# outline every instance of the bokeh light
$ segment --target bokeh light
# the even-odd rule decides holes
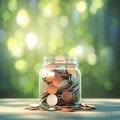
[[[82,0],[84,1],[81,1],[77,2],[76,6],[77,10],[81,13],[85,11],[87,9],[87,5],[86,1]]]
[[[16,20],[17,24],[24,28],[24,27],[28,26],[30,22],[30,18],[27,11],[23,9],[21,9],[20,11],[19,9],[17,16],[16,15]]]
[[[119,26],[120,6],[119,8],[120,0],[111,1],[113,0],[19,0],[1,0],[0,3],[0,69],[0,97],[38,97],[38,87],[39,79],[38,79],[40,70],[43,64],[43,58],[47,56],[52,56],[61,55],[74,57],[78,58],[78,67],[82,74],[82,85],[83,97],[120,97],[119,90],[119,86],[120,82],[119,78],[120,70],[120,63],[119,40]]]
[[[8,9],[11,11],[15,11],[17,8],[17,0],[10,0],[8,4]]]
[[[87,60],[88,64],[93,65],[95,65],[97,61],[97,58],[95,54],[94,53],[90,53],[87,57]]]
[[[7,42],[7,45],[8,49],[14,57],[21,57],[23,54],[23,46],[22,41],[18,41],[14,38],[9,38]]]
[[[26,61],[21,59],[19,61],[18,59],[15,63],[15,66],[16,70],[17,70],[21,73],[25,73],[27,71],[28,67],[28,65]]]
[[[37,43],[37,37],[35,33],[28,33],[25,38],[26,45],[30,50],[34,49]]]

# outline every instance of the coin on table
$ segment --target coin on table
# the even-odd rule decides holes
[[[65,90],[62,94],[62,98],[64,102],[68,103],[72,101],[72,93],[66,90],[66,92]]]
[[[63,80],[59,83],[58,88],[59,90],[63,89],[68,86],[69,82],[68,84],[68,80]]]
[[[60,55],[58,56],[56,56],[55,61],[56,64],[66,64],[66,60],[64,56]]]
[[[67,71],[72,74],[75,73],[75,67],[72,65],[68,65],[67,67]]]
[[[28,106],[35,108],[37,108],[41,105],[37,103],[36,103],[32,103]]]
[[[57,75],[53,81],[52,80],[52,84],[56,87],[58,87],[60,82],[62,81],[62,77],[58,75]]]
[[[52,82],[53,81],[55,77],[55,73],[51,71],[49,72],[48,73],[46,77],[46,79],[48,82]]]
[[[63,107],[61,110],[61,112],[72,112],[74,109],[71,107]]]
[[[53,94],[51,94],[47,97],[47,101],[48,105],[53,106],[57,104],[58,100],[57,96]]]
[[[56,108],[55,107],[52,107],[48,108],[48,111],[56,111]]]
[[[58,89],[56,87],[51,84],[49,86],[48,84],[47,91],[49,94],[55,94],[56,93]]]

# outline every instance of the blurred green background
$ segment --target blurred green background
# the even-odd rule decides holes
[[[120,0],[0,0],[0,98],[38,98],[38,77],[39,71],[42,66],[42,61],[43,57],[48,56],[62,55],[69,56],[74,56],[78,58],[79,62],[79,68],[82,74],[82,98],[116,98],[120,97],[120,52],[119,48],[120,44],[120,21]]]

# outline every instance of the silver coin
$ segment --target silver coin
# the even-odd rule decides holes
[[[57,96],[53,94],[51,94],[47,97],[47,101],[48,105],[53,106],[57,104],[58,100]]]
[[[56,70],[61,70],[59,71],[65,72],[66,69],[65,66],[59,66],[61,67],[56,67]]]
[[[36,107],[35,108],[40,106],[41,105],[37,103],[33,103],[28,106],[32,107]]]
[[[55,111],[57,109],[55,107],[51,107],[47,109],[50,111]]]
[[[63,80],[59,83],[58,88],[59,90],[64,88],[68,86],[68,80]]]

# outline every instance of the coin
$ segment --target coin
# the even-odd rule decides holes
[[[59,83],[58,88],[60,90],[68,86],[68,81],[67,80],[63,80]]]
[[[56,87],[51,84],[49,86],[48,84],[47,91],[49,94],[55,94],[56,93],[58,89]]]
[[[53,81],[52,82],[55,87],[58,87],[59,83],[61,82],[62,78],[61,76],[57,75]]]
[[[61,112],[72,112],[74,109],[71,107],[63,107],[61,110]]]
[[[53,81],[55,77],[55,73],[51,71],[49,72],[48,73],[46,77],[46,79],[48,82],[52,82]]]
[[[52,107],[48,108],[48,111],[56,111],[56,108],[55,107]]]
[[[31,106],[27,107],[24,109],[31,110],[38,110],[38,107],[29,107]]]
[[[66,64],[66,60],[64,56],[60,55],[58,56],[56,56],[55,61],[56,64]]]
[[[56,67],[56,70],[62,71],[62,73],[64,73],[66,69],[65,66],[58,66],[60,67]]]
[[[37,103],[33,103],[28,106],[32,107],[36,107],[35,108],[40,106],[41,105]]]
[[[62,94],[62,97],[63,101],[67,103],[71,102],[72,98],[72,93],[66,90],[66,92],[65,90]]]
[[[41,112],[42,111],[46,111],[46,109],[44,108],[40,108],[37,110]]]
[[[46,66],[45,65],[45,69],[49,71],[52,70],[53,70],[57,67],[56,66],[55,64],[50,64]]]
[[[80,108],[77,110],[89,110],[96,109],[96,107],[91,105],[88,105],[80,103],[79,106],[80,104]]]
[[[67,65],[67,71],[72,74],[75,73],[75,67],[73,65],[69,65],[68,67]]]
[[[47,97],[47,101],[48,105],[53,106],[57,104],[58,100],[57,96],[53,94],[51,94]]]

